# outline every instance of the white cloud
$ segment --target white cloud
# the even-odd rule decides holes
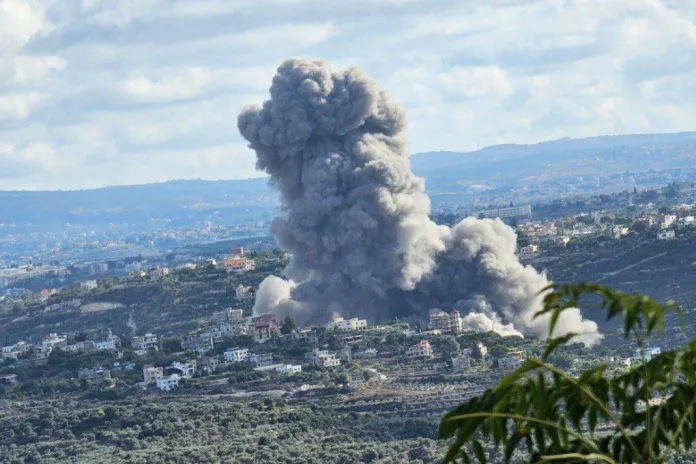
[[[454,93],[470,98],[484,97],[495,98],[507,96],[513,92],[513,88],[503,70],[496,66],[479,66],[466,68],[457,66],[448,72],[444,72],[440,74],[440,78],[447,88]]]
[[[189,99],[199,96],[203,93],[205,86],[211,82],[211,74],[209,70],[201,67],[195,67],[186,70],[178,75],[165,77],[158,80],[153,80],[143,77],[139,77],[128,79],[124,84],[124,91],[137,102],[165,102]]]
[[[23,120],[28,118],[31,114],[41,103],[45,97],[43,94],[36,92],[29,92],[27,93],[13,93],[4,95],[0,95],[0,123],[4,120]]]
[[[455,0],[369,0],[312,2],[303,0],[72,0],[0,0],[0,136],[5,152],[0,153],[1,188],[65,188],[153,181],[176,177],[226,178],[254,176],[254,160],[236,131],[236,116],[242,105],[264,100],[277,64],[289,56],[326,57],[337,67],[361,65],[408,108],[410,145],[414,151],[475,149],[493,143],[531,142],[567,136],[577,137],[608,133],[692,130],[696,104],[696,6],[689,0],[638,0],[605,3],[600,9],[593,0],[487,0],[472,3]]]
[[[44,13],[45,3],[33,0],[0,0],[0,52],[8,53],[20,49],[36,34],[44,28],[48,26],[44,19]]]
[[[57,56],[18,56],[14,59],[13,66],[13,75],[10,79],[10,83],[20,85],[37,84],[52,74],[62,71],[67,65],[66,61]]]

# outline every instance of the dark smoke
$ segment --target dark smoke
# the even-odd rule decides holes
[[[406,124],[405,111],[358,68],[332,72],[327,62],[319,60],[289,59],[278,68],[270,89],[271,98],[261,106],[245,108],[238,117],[239,130],[257,155],[257,167],[270,175],[270,183],[280,191],[282,214],[273,221],[271,229],[280,244],[293,254],[285,273],[288,280],[270,276],[260,286],[254,309],[258,313],[292,314],[300,324],[325,323],[336,315],[365,317],[372,322],[412,314],[426,315],[429,308],[461,308],[474,328],[499,327],[511,323],[521,333],[546,337],[547,319],[532,319],[540,304],[539,291],[549,283],[544,275],[520,264],[515,256],[516,236],[513,230],[498,220],[466,218],[454,227],[438,226],[429,219],[430,202],[425,193],[424,180],[411,173],[404,131]],[[583,320],[579,310],[565,311],[554,335],[582,331],[579,340],[589,345],[600,340],[595,322]]]

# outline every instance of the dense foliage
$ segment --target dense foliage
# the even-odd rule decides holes
[[[672,452],[682,453],[690,450],[696,437],[696,341],[692,341],[684,347],[652,356],[647,356],[626,372],[615,376],[608,375],[607,364],[600,364],[574,377],[550,364],[547,360],[558,347],[569,342],[574,334],[548,340],[548,347],[540,359],[531,359],[495,387],[457,407],[443,418],[440,428],[441,438],[455,437],[444,462],[469,461],[471,453],[483,464],[489,459],[480,440],[485,438],[503,453],[506,461],[521,455],[531,462],[559,461],[563,462],[600,461],[611,463],[641,463],[664,462]],[[544,308],[538,315],[550,315],[549,335],[553,332],[559,314],[565,309],[599,300],[609,319],[622,317],[624,339],[633,338],[642,351],[652,334],[663,329],[665,313],[678,309],[672,301],[662,305],[639,294],[625,295],[594,284],[581,284],[576,286],[554,286],[545,297]]]
[[[0,402],[0,422],[2,426],[0,437],[0,463],[62,463],[66,462],[99,463],[171,463],[175,462],[222,463],[370,463],[428,463],[438,461],[445,452],[444,444],[436,440],[436,425],[431,419],[384,419],[369,413],[337,413],[331,409],[314,406],[286,404],[285,399],[249,398],[236,402],[231,396],[205,396],[149,397],[110,402],[77,400],[71,397],[25,402]]]

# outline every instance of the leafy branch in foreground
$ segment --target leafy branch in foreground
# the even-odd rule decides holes
[[[530,359],[497,386],[459,406],[445,415],[440,424],[440,438],[453,440],[444,461],[469,463],[472,458],[484,464],[488,459],[481,440],[489,440],[507,462],[520,450],[529,462],[557,462],[564,463],[590,461],[613,463],[663,463],[669,454],[690,449],[696,438],[696,341],[692,340],[687,346],[673,351],[666,351],[616,376],[608,376],[606,363],[589,369],[574,377],[548,363],[547,358],[559,347],[573,340],[574,333],[560,337],[549,338],[547,348],[541,359]],[[579,307],[580,301],[599,300],[609,319],[622,317],[624,339],[634,338],[641,349],[652,334],[664,331],[665,314],[674,311],[681,315],[679,308],[671,301],[661,305],[646,296],[636,294],[626,295],[595,284],[583,283],[576,285],[552,285],[545,289],[543,309],[535,316],[549,317],[549,337],[553,334],[560,314],[568,308]]]

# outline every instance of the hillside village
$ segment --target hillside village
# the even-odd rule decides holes
[[[226,377],[239,388],[245,387],[235,379],[247,378],[252,382],[273,384],[283,378],[330,378],[334,370],[351,373],[349,385],[361,385],[371,369],[404,364],[407,370],[410,362],[431,366],[432,372],[444,375],[513,369],[526,354],[508,337],[497,342],[509,347],[490,353],[481,334],[464,331],[460,312],[448,308],[430,310],[427,321],[397,322],[368,327],[368,321],[359,319],[335,319],[329,326],[296,328],[293,319],[277,321],[271,315],[251,316],[255,288],[264,276],[284,268],[287,257],[280,254],[246,253],[241,246],[218,258],[201,257],[195,262],[183,262],[171,268],[163,265],[144,266],[140,260],[129,263],[125,279],[86,279],[69,288],[47,288],[35,293],[20,290],[16,282],[5,276],[5,304],[12,303],[19,312],[11,324],[27,323],[50,314],[91,316],[98,324],[74,332],[58,330],[75,319],[60,319],[48,333],[26,332],[30,339],[7,340],[2,349],[1,378],[19,392],[28,372],[35,383],[41,365],[51,365],[53,359],[73,356],[81,362],[66,372],[54,373],[63,380],[101,388],[121,383],[130,388],[157,388],[168,391],[189,385],[217,385]],[[546,207],[547,218],[531,219],[533,208],[509,206],[479,211],[479,217],[496,216],[514,225],[519,235],[518,255],[521,262],[543,267],[565,260],[569,251],[578,247],[599,246],[632,237],[642,243],[687,239],[695,235],[694,184],[671,184],[660,192],[628,192],[584,201],[589,212],[554,217]],[[179,323],[185,330],[177,330],[176,325],[168,324],[162,334],[145,326],[133,334],[149,309],[146,304],[129,307],[127,303],[100,301],[115,290],[158,288],[165,292],[173,282],[191,282],[208,301],[233,303],[231,307],[204,311],[200,304],[191,307],[191,322]],[[610,357],[613,366],[628,366],[633,356],[628,352]],[[128,319],[117,322],[117,334],[108,325],[110,314],[129,314]],[[225,300],[207,282],[226,282]],[[442,345],[456,345],[461,337],[466,337],[470,346],[442,350]],[[147,320],[155,327],[163,327],[154,312]],[[672,206],[659,201],[672,198]],[[173,302],[192,299],[177,297]]]

